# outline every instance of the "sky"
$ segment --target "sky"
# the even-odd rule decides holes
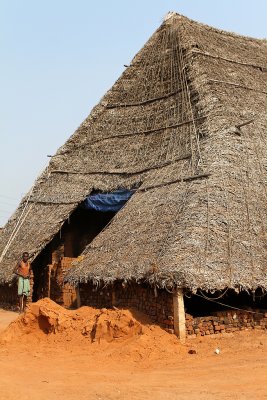
[[[0,165],[0,227],[4,225],[16,208],[24,194],[28,192],[34,181],[49,161],[48,155],[54,154],[58,147],[62,145],[86,117],[124,70],[123,64],[129,64],[131,60],[162,22],[168,11],[174,11],[193,19],[226,30],[253,37],[267,38],[267,0],[93,0],[0,0],[0,50],[1,54],[0,73],[0,146],[1,150]]]

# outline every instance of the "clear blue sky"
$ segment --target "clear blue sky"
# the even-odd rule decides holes
[[[47,155],[52,154],[74,131],[123,71],[123,64],[127,64],[161,23],[164,16],[168,11],[175,11],[196,20],[223,29],[250,36],[262,38],[267,37],[267,0],[105,0],[0,0],[0,44],[1,58],[0,73],[0,139],[1,147],[0,170],[0,226],[5,223],[48,160]]]

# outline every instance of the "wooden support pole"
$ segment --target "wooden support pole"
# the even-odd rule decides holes
[[[174,322],[174,331],[175,333],[182,343],[185,343],[186,335],[185,316],[184,303],[183,294],[183,290],[181,289],[176,289],[173,295]]]

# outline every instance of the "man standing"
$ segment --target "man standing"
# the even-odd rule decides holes
[[[31,266],[29,261],[29,253],[27,252],[23,252],[22,257],[22,258],[17,264],[13,271],[13,273],[17,275],[18,277],[18,287],[19,305],[20,313],[24,312],[26,307],[27,298],[30,294],[30,276]]]

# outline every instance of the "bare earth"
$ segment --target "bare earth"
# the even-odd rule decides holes
[[[144,400],[151,399],[178,400],[243,399],[256,400],[267,399],[267,333],[263,331],[246,331],[220,336],[188,340],[186,345],[181,345],[173,335],[169,335],[158,327],[152,326],[143,321],[142,326],[142,335],[138,333],[139,326],[130,312],[126,311],[118,317],[112,312],[104,311],[97,320],[108,321],[111,330],[115,318],[121,330],[107,336],[107,330],[103,329],[104,323],[98,323],[95,342],[93,344],[86,333],[77,335],[78,325],[80,329],[87,315],[93,316],[94,309],[83,307],[77,311],[61,311],[58,305],[52,313],[48,315],[49,322],[59,327],[57,333],[47,334],[40,329],[40,319],[38,325],[31,311],[26,317],[20,317],[14,312],[0,310],[0,399],[11,400],[85,400],[97,399]],[[42,312],[47,314],[50,304],[47,300]],[[4,330],[12,320],[16,321],[4,333]],[[189,349],[196,350],[197,354],[188,354]],[[213,352],[217,348],[221,349],[218,355]],[[131,320],[126,330],[127,319]]]

